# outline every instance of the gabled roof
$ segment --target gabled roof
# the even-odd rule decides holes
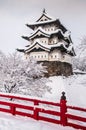
[[[28,37],[30,39],[31,39],[37,36],[38,34],[38,36],[42,35],[46,37],[50,37],[50,34],[46,33],[40,26],[35,32]]]
[[[44,50],[45,51],[50,51],[50,47],[44,44],[43,44],[38,40],[36,40],[33,44],[28,47],[29,48],[25,50],[25,53],[27,53],[34,49],[34,48],[39,49],[40,48]]]
[[[41,16],[39,18],[36,22],[38,22],[43,21],[43,18],[45,18],[44,22],[45,21],[50,20],[54,20],[53,19],[51,16],[47,15],[46,11],[44,10],[46,9],[44,9]]]

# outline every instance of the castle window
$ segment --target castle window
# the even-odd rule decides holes
[[[36,59],[36,56],[35,57]]]
[[[54,41],[53,42],[54,44]]]
[[[45,57],[46,59],[46,54]]]
[[[40,56],[37,57],[40,58]]]
[[[40,57],[43,58],[43,55]]]
[[[53,58],[53,55],[51,55],[51,58]]]
[[[43,21],[43,19],[39,20],[42,21]]]
[[[63,55],[63,60],[65,57],[65,55]]]
[[[47,21],[47,19],[44,20]]]
[[[55,54],[55,59],[57,57]]]

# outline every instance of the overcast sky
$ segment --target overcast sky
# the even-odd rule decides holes
[[[24,25],[27,23],[32,22],[30,21],[34,22],[39,18],[42,13],[43,8],[45,8],[47,13],[48,14],[56,18],[59,18],[62,23],[67,29],[71,31],[72,39],[74,43],[75,46],[79,43],[81,38],[85,35],[86,35],[86,0],[0,0],[0,50],[4,51],[2,52],[10,53],[14,52],[16,48],[22,48],[29,43],[25,40],[21,38],[22,35],[26,35],[29,36],[31,30],[27,27]]]

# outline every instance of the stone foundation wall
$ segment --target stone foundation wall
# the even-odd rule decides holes
[[[45,61],[44,60],[43,65],[47,67],[47,69],[48,73],[44,75],[48,77],[49,76],[54,76],[61,75],[68,76],[73,74],[72,69],[72,65],[68,63],[64,62],[57,61],[53,61],[47,62],[49,61]]]

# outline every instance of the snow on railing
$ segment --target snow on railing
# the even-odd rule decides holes
[[[62,97],[61,95],[60,103],[58,103],[47,101],[39,100],[41,99],[28,98],[24,96],[18,96],[10,94],[6,94],[0,93],[0,111],[10,113],[13,115],[18,115],[25,116],[33,118],[37,120],[41,120],[50,122],[63,125],[64,126],[71,126],[78,129],[82,129],[85,130],[86,128],[86,110],[85,108],[81,108],[73,106],[69,106],[65,103],[67,103],[66,99],[65,92],[62,92]],[[80,115],[78,115],[77,116],[76,111],[79,111],[80,113]],[[81,116],[82,112],[84,112],[85,117]],[[14,101],[17,100],[17,102]],[[72,110],[72,112],[69,111]],[[11,100],[8,100],[9,99]]]

